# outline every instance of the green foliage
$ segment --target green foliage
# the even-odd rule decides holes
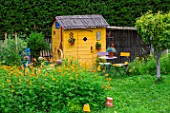
[[[106,90],[102,86],[107,84],[103,77],[99,76],[93,72],[89,72],[85,67],[82,67],[76,63],[70,63],[75,61],[66,60],[68,61],[63,61],[63,66],[58,66],[54,68],[49,67],[39,68],[29,67],[24,77],[23,70],[19,70],[15,67],[3,66],[0,67],[0,101],[0,112],[17,112],[21,113],[26,112],[26,113],[41,112],[58,113],[56,112],[63,113],[81,113],[84,104],[89,103],[91,110],[95,111],[100,110],[104,108],[104,104],[106,97]]]
[[[16,47],[16,42],[14,38],[13,39],[11,35],[9,35],[7,40],[5,41],[1,41],[0,44],[0,62],[2,62],[2,64],[9,65],[21,65],[22,61],[21,63],[23,57],[22,52],[23,54],[24,49],[26,49],[27,45],[26,41],[22,39],[18,38],[17,39],[17,45]]]
[[[154,50],[155,53],[156,51],[156,54],[168,48],[170,48],[170,38],[169,40],[170,32],[170,12],[166,14],[161,14],[161,12],[154,14],[151,12],[147,12],[147,13],[143,15],[139,18],[137,19],[135,28],[136,27],[138,32],[142,37],[144,41],[148,43],[148,42],[153,46]]]
[[[122,0],[118,1],[108,0],[83,0],[65,1],[61,1],[51,0],[47,1],[43,0],[38,1],[32,0],[27,1],[23,0],[2,0],[0,4],[0,21],[1,19],[0,25],[1,29],[0,30],[0,39],[2,39],[4,33],[2,33],[6,31],[9,33],[18,32],[22,32],[28,35],[32,32],[34,31],[41,32],[46,36],[44,37],[51,37],[51,23],[54,19],[55,16],[64,15],[90,14],[102,14],[107,21],[110,25],[119,26],[134,26],[135,20],[136,18],[141,16],[143,14],[149,10],[153,10],[153,12],[162,11],[167,13],[170,9],[170,5],[169,7],[170,1],[168,0],[154,0],[150,1],[146,0],[138,1],[140,0],[127,0],[129,1]]]
[[[156,62],[153,56],[151,55],[149,56],[148,56],[141,58],[136,57],[133,62],[132,61],[129,65],[129,71],[131,75],[145,75],[143,74],[155,75],[156,73]],[[170,73],[170,64],[169,66],[170,58],[170,54],[166,55],[167,54],[163,55],[160,59],[161,70],[161,74],[165,74],[163,75]]]
[[[46,43],[44,39],[44,35],[42,33],[32,32],[27,39],[28,46],[31,50],[31,55],[32,57],[37,59],[39,56],[41,51],[44,50],[48,49],[48,43]]]

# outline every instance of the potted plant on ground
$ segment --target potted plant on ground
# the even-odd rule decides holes
[[[101,50],[101,43],[97,42],[96,43],[96,48],[97,50]]]
[[[68,41],[70,44],[74,44],[76,39],[74,37],[70,37]]]
[[[115,46],[114,48],[114,43],[110,43],[112,44],[107,48],[106,53],[107,51],[109,55],[107,56],[109,57],[113,57],[115,55],[116,51]]]

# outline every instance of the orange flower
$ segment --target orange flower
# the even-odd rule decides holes
[[[42,89],[44,89],[44,86],[42,86]]]
[[[110,75],[109,74],[105,74],[106,77]]]
[[[97,69],[98,71],[102,70],[100,68],[100,64]]]

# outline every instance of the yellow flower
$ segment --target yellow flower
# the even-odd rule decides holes
[[[15,92],[15,90],[12,90],[12,92]]]
[[[32,86],[32,82],[29,82],[29,85]]]
[[[43,91],[46,92],[46,90]]]
[[[74,78],[70,77],[70,81],[71,80]]]
[[[44,86],[42,86],[42,89],[44,89]]]
[[[109,81],[113,80],[111,79],[113,78],[109,78]]]
[[[9,79],[7,79],[7,82],[10,83],[12,81]]]
[[[13,87],[15,86],[11,85],[12,88],[15,88]]]
[[[97,69],[98,71],[102,70],[100,68],[100,64]]]
[[[105,74],[106,77],[110,75],[109,74]]]
[[[55,81],[57,79],[53,77],[52,80]]]

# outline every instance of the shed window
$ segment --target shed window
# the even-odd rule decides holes
[[[96,40],[100,40],[101,38],[101,32],[97,31],[99,32],[96,32]]]
[[[85,37],[82,39],[85,41],[88,39]]]
[[[55,35],[55,31],[53,31],[53,35]]]

